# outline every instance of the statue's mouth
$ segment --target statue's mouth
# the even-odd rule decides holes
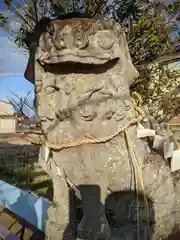
[[[56,58],[55,62],[51,61],[48,62],[48,61],[42,65],[42,64],[39,60],[39,63],[46,73],[47,72],[57,74],[73,74],[71,73],[78,74],[101,74],[108,71],[108,70],[113,68],[117,63],[119,59],[118,58],[111,60],[102,62],[101,64],[96,64],[96,62],[92,63],[84,63],[84,59],[83,62],[77,61],[79,62],[74,61],[72,62],[66,61],[58,63],[57,59]]]
[[[102,73],[114,67],[118,61],[122,64],[123,60],[122,60],[124,49],[120,49],[120,44],[123,44],[119,37],[122,31],[118,24],[116,27],[116,25],[99,20],[92,20],[87,19],[81,20],[70,19],[65,21],[55,20],[45,23],[46,28],[39,28],[34,32],[35,42],[32,37],[32,46],[33,50],[29,60],[25,75],[25,78],[34,83],[35,73],[33,75],[33,67],[37,62],[44,68],[45,72],[55,73],[54,68],[60,75],[63,70],[66,74],[75,73],[83,73],[81,72],[92,74],[97,72]]]

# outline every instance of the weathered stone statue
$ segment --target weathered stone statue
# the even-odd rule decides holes
[[[173,227],[174,221],[172,213],[175,201],[175,192],[169,169],[161,155],[150,155],[147,142],[137,138],[137,124],[128,126],[128,132],[132,142],[131,148],[135,150],[139,165],[143,172],[141,177],[139,171],[134,175],[135,169],[129,149],[128,140],[123,132],[119,132],[121,128],[137,117],[129,90],[130,85],[138,75],[132,63],[125,37],[119,25],[108,21],[88,19],[66,19],[64,20],[44,20],[36,26],[30,44],[30,58],[25,76],[29,79],[35,78],[37,110],[41,120],[41,127],[46,139],[47,147],[42,144],[39,160],[41,164],[52,178],[54,190],[53,206],[49,210],[49,218],[47,224],[46,235],[48,240],[94,239],[126,239],[130,240],[145,239],[161,239],[161,236],[167,236]],[[73,194],[82,200],[83,214],[81,221],[75,226],[72,220],[73,205],[70,198]],[[143,197],[146,193],[149,203],[149,216],[146,214]],[[138,201],[133,195],[137,190],[141,191],[141,196]],[[142,186],[138,185],[139,179],[143,179],[145,193],[142,192]],[[149,221],[149,232],[146,231],[147,217]],[[87,143],[93,139],[97,139],[96,143]],[[49,146],[51,152],[47,154]],[[85,141],[82,145],[77,143]],[[139,200],[140,206],[136,206]]]

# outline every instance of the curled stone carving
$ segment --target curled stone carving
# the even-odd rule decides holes
[[[109,31],[105,30],[99,32],[97,32],[95,36],[97,42],[97,46],[99,45],[102,49],[107,50],[113,47],[114,41],[114,40],[111,35]]]
[[[59,144],[66,144],[84,139],[94,138],[98,139],[112,135],[136,116],[129,91],[130,86],[138,74],[132,63],[124,34],[119,24],[108,21],[91,19],[66,19],[64,20],[51,20],[45,24],[46,30],[41,32],[41,37],[37,39],[38,44],[34,51],[36,96],[38,96],[38,104],[37,108],[41,121],[42,130],[48,142]],[[47,239],[61,240],[86,239],[119,239],[137,240],[137,208],[133,193],[137,187],[135,182],[131,160],[127,147],[127,142],[123,133],[104,143],[87,144],[60,150],[50,149],[50,157],[46,159],[46,148],[42,145],[39,157],[40,162],[52,178],[54,190],[53,206],[49,210],[49,217],[46,230]],[[171,215],[175,199],[175,191],[169,168],[158,154],[153,161],[149,160],[149,150],[148,143],[136,137],[137,126],[133,125],[128,129],[140,165],[143,170],[144,183],[147,196],[149,200],[150,212],[149,221],[150,227],[148,239],[156,240],[170,232],[174,224],[173,216]],[[66,177],[77,188],[73,191],[78,198],[77,190],[80,194],[83,206],[83,215],[79,224],[74,228],[69,219],[69,189],[62,172]],[[144,239],[146,226],[146,216],[143,203],[140,198],[142,207],[140,211],[140,239]],[[109,196],[110,190],[114,193],[121,192],[121,198]],[[170,219],[167,228],[163,221]],[[34,36],[37,36],[35,31]]]
[[[96,115],[96,113],[93,109],[92,106],[85,105],[83,109],[81,110],[80,111],[81,116],[82,116],[85,121],[92,121]]]

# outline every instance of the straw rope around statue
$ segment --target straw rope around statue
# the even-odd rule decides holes
[[[138,93],[134,92],[132,94],[132,101],[135,111],[135,115],[136,117],[131,120],[122,127],[116,132],[111,135],[105,137],[90,139],[84,139],[78,140],[65,144],[61,144],[51,143],[46,140],[43,141],[39,143],[32,142],[35,144],[43,144],[47,149],[61,150],[69,148],[76,147],[86,144],[92,144],[105,143],[122,133],[124,133],[127,143],[128,150],[132,159],[135,171],[136,190],[137,208],[137,222],[138,240],[140,239],[140,234],[139,213],[139,197],[138,192],[141,187],[143,193],[145,205],[147,216],[147,232],[149,232],[149,212],[148,201],[146,195],[143,181],[142,170],[139,164],[137,155],[135,150],[133,146],[130,134],[128,130],[130,126],[137,124],[137,125],[146,117],[144,112],[142,108],[142,99],[141,97]],[[70,181],[69,180],[65,174],[64,170],[59,167],[55,161],[52,162],[54,162],[57,169],[58,174],[62,177],[70,188],[74,189],[75,192],[79,192],[76,186]]]
[[[132,101],[135,111],[135,115],[136,117],[132,119],[123,126],[116,132],[108,136],[97,138],[87,138],[83,139],[75,140],[69,143],[61,144],[60,144],[49,142],[48,141],[44,139],[38,142],[33,140],[27,139],[27,140],[33,144],[40,145],[42,144],[51,149],[58,150],[62,150],[68,148],[77,147],[82,145],[89,144],[104,143],[109,141],[117,136],[122,133],[131,126],[139,123],[146,117],[144,112],[142,108],[142,99],[140,95],[136,92],[133,92],[132,95]]]

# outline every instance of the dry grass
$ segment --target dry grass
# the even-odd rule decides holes
[[[32,145],[28,139],[33,139],[34,141],[39,140],[39,135],[31,133],[31,134],[27,133],[23,135],[21,134],[12,134],[0,135],[0,172],[1,180],[5,181],[27,191],[33,192],[39,195],[47,198],[52,200],[52,185],[51,181],[49,177],[41,168],[38,164],[38,160],[39,146],[35,145]]]

